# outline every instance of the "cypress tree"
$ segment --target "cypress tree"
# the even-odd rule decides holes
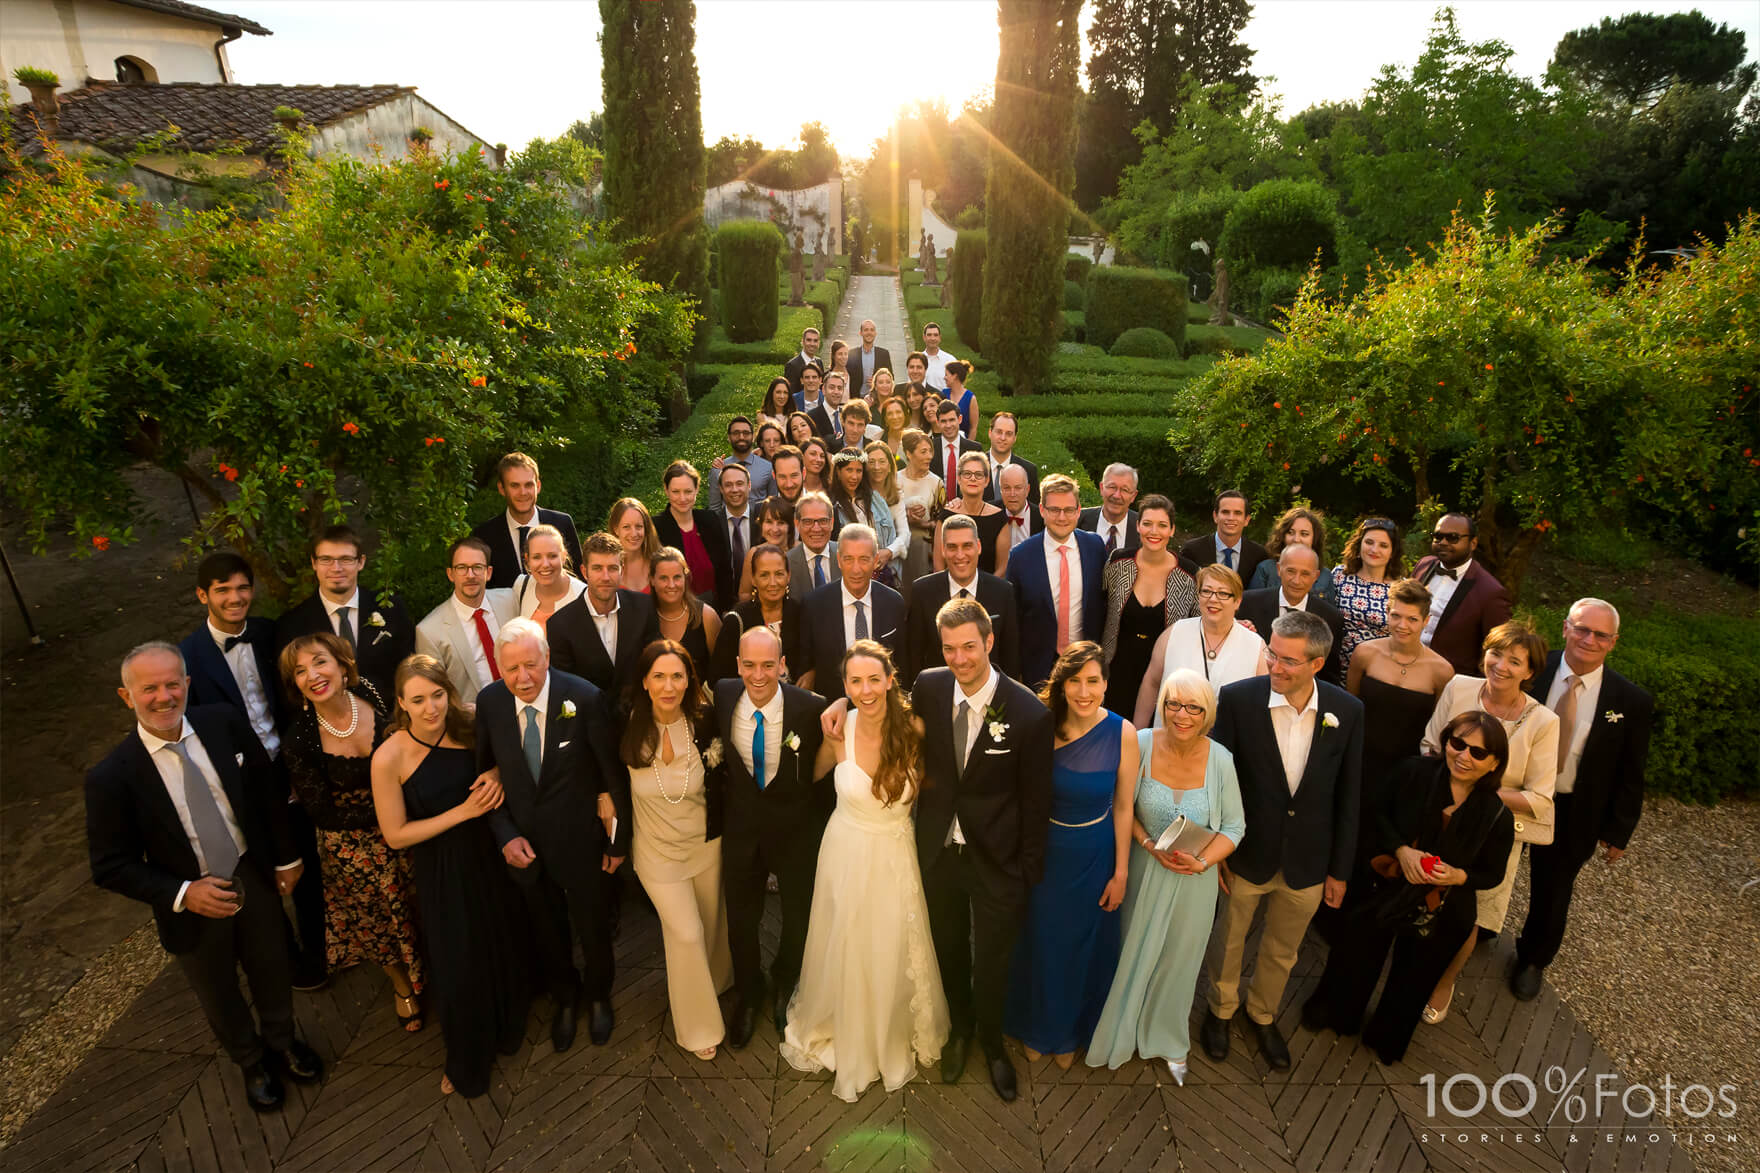
[[[998,0],[1000,42],[986,192],[987,254],[984,269],[982,350],[1016,394],[1030,394],[1044,382],[1062,327],[1061,311],[1070,195],[1074,179],[1075,102],[1080,64],[1078,18],[1082,0]]]
[[[698,300],[697,348],[700,353],[710,334],[707,234],[702,212],[707,162],[702,139],[699,80],[694,51],[694,0],[600,0],[604,123],[604,208],[628,236],[648,238],[638,253],[643,277]]]

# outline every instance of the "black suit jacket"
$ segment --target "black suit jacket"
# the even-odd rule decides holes
[[[371,683],[388,705],[393,703],[395,673],[399,664],[415,651],[415,623],[395,597],[361,586],[359,590],[360,613],[351,617],[357,632],[356,659],[360,675]],[[277,626],[277,652],[298,636],[320,632],[335,634],[320,594],[313,594],[282,615]],[[369,621],[376,612],[384,622],[382,626],[375,626]]]
[[[183,884],[202,878],[197,858],[164,783],[137,731],[133,731],[84,778],[89,859],[95,884],[152,906],[161,944],[172,954],[188,953],[196,948],[205,918],[191,911],[172,911]],[[225,704],[187,709],[186,717],[212,762],[245,840],[248,861],[267,876],[277,864],[296,862],[300,857],[288,825],[283,790],[274,767],[243,716]]]
[[[845,696],[841,680],[840,665],[846,646],[842,609],[843,583],[831,582],[808,595],[802,603],[803,653],[804,663],[792,670],[796,678],[809,669],[814,672],[813,690],[831,701]],[[896,660],[903,650],[905,635],[905,606],[898,592],[878,582],[869,582],[869,595],[872,605],[869,609],[868,624],[871,637],[888,648]]]
[[[735,746],[732,731],[735,710],[745,693],[744,681],[734,678],[718,682],[715,688],[715,715],[724,750],[725,779],[721,828],[728,837],[780,844],[805,827],[820,827],[829,816],[835,796],[831,788],[818,786],[813,767],[823,738],[819,717],[828,703],[815,693],[786,684],[780,685],[783,699],[782,729],[766,729],[766,737],[782,738],[778,773],[761,789]],[[792,734],[799,738],[799,750],[788,747],[787,738]]]
[[[784,365],[783,370],[784,377],[788,379],[792,393],[798,399],[801,394],[801,375],[808,362],[798,350]],[[816,358],[810,361],[816,362],[820,366],[822,373],[826,368],[826,359]],[[797,410],[799,405],[797,401]]]
[[[851,398],[865,397],[862,381],[862,347],[858,344],[851,347],[846,362],[846,370],[849,374]],[[888,349],[876,344],[874,351],[874,373],[884,369],[890,370],[892,366],[891,357]]]
[[[1260,676],[1226,685],[1219,692],[1217,718],[1210,737],[1233,753],[1246,820],[1246,835],[1229,860],[1229,868],[1253,884],[1264,884],[1280,871],[1291,888],[1311,887],[1329,877],[1346,881],[1352,875],[1360,798],[1360,768],[1363,732],[1363,706],[1359,700],[1338,687],[1316,679],[1319,696],[1314,732],[1302,779],[1293,796],[1289,791],[1269,706],[1270,677]],[[1328,716],[1336,718],[1337,727],[1327,728]]]
[[[192,707],[225,704],[234,709],[249,722],[248,710],[240,687],[219,647],[215,644],[205,620],[180,643],[190,681],[188,704]],[[284,720],[283,691],[277,664],[278,647],[275,621],[251,615],[246,620],[246,630],[272,720],[279,730]]]
[[[732,606],[738,589],[737,576],[740,568],[733,567],[726,529],[725,516],[709,509],[692,509],[692,520],[712,563],[716,580],[712,587],[715,605],[719,610]],[[668,508],[654,515],[654,523],[662,544],[682,549],[682,531]]]
[[[926,776],[917,807],[917,843],[921,869],[926,875],[943,847],[953,819],[957,814],[980,887],[994,900],[1009,906],[1024,902],[1032,885],[1041,879],[1052,804],[1053,720],[1049,710],[1026,688],[1006,675],[999,679],[991,708],[1000,710],[1005,729],[1000,739],[993,738],[987,712],[963,771],[956,780],[952,717],[956,680],[944,666],[920,673],[911,694],[912,711],[925,725],[924,757]]]
[[[1040,499],[1039,486],[1039,474],[1036,464],[1022,457],[1017,453],[1011,453],[1010,462],[1023,468],[1027,475],[1029,487],[1028,498],[1030,503],[1037,505]],[[994,476],[986,490],[986,500],[1001,506],[1001,500],[996,478]]]
[[[472,531],[471,535],[489,544],[492,574],[488,583],[489,588],[511,587],[523,569],[520,553],[516,548],[503,511],[479,524]],[[580,543],[574,522],[568,513],[539,507],[532,525],[545,524],[553,526],[560,531],[570,561],[571,573],[578,575],[584,573]]]
[[[1279,586],[1246,591],[1237,612],[1237,618],[1251,622],[1260,638],[1268,644],[1272,633],[1272,624],[1280,616],[1283,588]],[[1310,592],[1306,601],[1306,610],[1324,620],[1332,634],[1332,644],[1320,675],[1323,680],[1342,687],[1344,683],[1342,661],[1343,618],[1337,609],[1318,599]]]
[[[1188,540],[1179,549],[1180,555],[1200,568],[1217,563],[1215,536],[1213,532]],[[1244,587],[1250,580],[1259,563],[1270,559],[1270,554],[1264,546],[1243,536],[1241,544],[1240,564],[1233,568],[1241,578]]]
[[[639,658],[648,644],[660,638],[657,614],[650,596],[619,588],[618,597],[617,656],[613,664],[590,613],[586,592],[554,613],[546,625],[554,670],[582,677],[598,689],[609,694],[609,704],[614,711],[622,710],[627,689],[634,684]]]
[[[738,644],[745,631],[763,623],[761,605],[755,600],[748,600],[723,614],[721,631],[712,657],[709,678],[711,683],[737,676]],[[807,662],[803,647],[801,604],[794,599],[785,597],[783,601],[780,639],[782,644],[785,667],[791,679],[805,671]]]
[[[1554,843],[1583,861],[1592,855],[1598,842],[1625,849],[1641,815],[1648,752],[1655,712],[1654,697],[1646,690],[1605,666],[1599,697],[1573,782],[1568,822],[1559,823]],[[1544,703],[1560,668],[1562,652],[1551,652],[1544,671],[1531,682],[1530,692]],[[1560,738],[1568,738],[1571,731],[1560,729]],[[1609,714],[1618,714],[1618,720],[1609,720]]]
[[[931,464],[931,470],[944,480],[943,490],[946,499],[951,502],[960,496],[957,479],[950,482],[946,480],[947,449],[945,438],[938,433],[932,436],[933,454]],[[961,457],[968,452],[983,452],[982,445],[961,435],[959,439],[959,452]]]
[[[1132,509],[1127,511],[1122,544],[1115,547],[1114,554],[1119,550],[1129,549],[1138,545],[1138,515],[1136,510]],[[1082,509],[1077,527],[1098,534],[1102,511],[1101,507],[1094,506]]]
[[[920,577],[912,584],[907,618],[906,649],[903,659],[903,683],[908,689],[923,670],[945,666],[936,619],[939,610],[950,598],[950,575],[944,571]],[[990,615],[994,638],[990,659],[995,668],[1012,679],[1019,679],[1020,640],[1018,626],[1018,608],[1014,590],[1006,580],[980,570],[976,584],[976,598]]]
[[[631,832],[631,809],[628,770],[617,760],[617,735],[606,696],[588,680],[551,668],[545,717],[544,742],[539,777],[533,778],[524,753],[518,701],[504,681],[496,681],[478,693],[475,722],[477,763],[482,771],[499,766],[505,801],[488,818],[498,847],[523,835],[538,859],[529,869],[508,869],[520,882],[534,882],[538,868],[565,887],[586,884],[601,867],[601,855],[626,856]],[[617,812],[617,840],[608,844],[596,811],[597,797],[609,792]],[[573,716],[564,715],[565,705],[573,705]]]

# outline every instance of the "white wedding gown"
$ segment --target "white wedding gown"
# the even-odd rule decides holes
[[[874,796],[871,777],[855,763],[854,732],[858,715],[852,708],[846,721],[845,758],[835,769],[836,808],[827,824],[820,847],[813,901],[799,983],[789,1005],[781,1054],[796,1069],[810,1072],[829,1069],[835,1073],[833,1093],[851,1103],[878,1077],[891,1092],[913,1079],[919,1064],[937,1064],[951,1025],[933,946],[915,846],[910,791],[889,807]]]

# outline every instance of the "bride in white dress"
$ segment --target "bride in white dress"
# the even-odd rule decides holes
[[[892,1092],[914,1078],[919,1064],[937,1064],[951,1025],[933,946],[916,851],[912,813],[921,771],[921,729],[902,700],[888,651],[878,643],[864,640],[854,643],[842,662],[842,676],[851,707],[841,744],[828,739],[821,747],[816,777],[835,763],[836,806],[821,841],[807,938],[798,986],[789,1004],[781,1055],[799,1071],[834,1071],[833,1094],[853,1103],[877,1077]]]

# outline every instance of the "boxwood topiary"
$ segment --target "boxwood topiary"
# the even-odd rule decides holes
[[[1134,327],[1123,332],[1114,341],[1108,353],[1116,357],[1167,358],[1181,358],[1181,344],[1164,332],[1151,327]]]

